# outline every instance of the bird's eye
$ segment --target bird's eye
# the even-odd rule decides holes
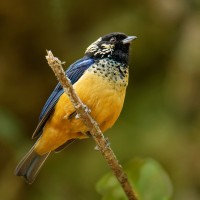
[[[110,40],[110,42],[114,43],[115,41],[116,43],[116,37],[112,37]]]

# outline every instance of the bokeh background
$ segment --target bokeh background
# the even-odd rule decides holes
[[[86,47],[100,36],[110,32],[118,31],[138,36],[132,46],[130,61],[130,81],[123,111],[119,119],[113,128],[107,132],[111,144],[122,165],[134,157],[149,157],[158,161],[168,173],[172,181],[174,190],[173,195],[173,200],[200,200],[200,194],[200,52],[200,0],[126,0],[122,1],[110,0],[93,1],[55,0],[32,1],[28,0],[0,1],[0,195],[2,200],[40,200],[52,200],[59,199],[92,200],[101,198],[95,190],[95,184],[109,169],[102,157],[94,148],[95,144],[92,140],[77,141],[62,153],[51,156],[44,167],[33,185],[28,185],[20,178],[14,176],[13,171],[18,162],[33,144],[31,136],[37,124],[39,114],[43,105],[56,84],[56,78],[46,63],[45,57],[46,49],[51,49],[53,53],[66,63],[66,67],[77,59],[83,56]]]

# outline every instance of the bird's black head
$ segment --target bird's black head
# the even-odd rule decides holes
[[[89,46],[86,50],[85,54],[90,57],[97,58],[95,59],[104,58],[110,58],[123,63],[128,63],[129,53],[130,42],[137,37],[135,36],[128,36],[122,33],[115,32],[103,36],[101,37]]]

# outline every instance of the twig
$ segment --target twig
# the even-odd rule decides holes
[[[65,73],[62,67],[62,63],[58,58],[54,57],[51,51],[47,51],[47,55],[46,58],[48,62],[49,65],[55,74],[58,80],[62,86],[66,94],[68,95],[76,110],[76,111],[83,121],[88,128],[91,135],[95,141],[98,147],[98,149],[102,154],[118,180],[127,196],[129,200],[137,200],[137,198],[135,192],[133,191],[131,186],[128,180],[127,176],[123,171],[122,167],[119,163],[114,153],[111,148],[107,139],[105,139],[97,123],[90,115],[84,104],[83,104],[73,88],[70,81],[68,77],[66,77]]]

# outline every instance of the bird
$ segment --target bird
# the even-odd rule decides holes
[[[84,104],[90,109],[91,115],[98,124],[103,133],[108,129],[112,127],[118,118],[123,107],[129,75],[129,57],[130,45],[133,40],[137,38],[136,36],[127,36],[126,34],[118,32],[113,32],[100,37],[87,48],[83,57],[69,66],[65,73],[70,80],[76,93]],[[15,175],[24,177],[26,182],[30,184],[33,183],[40,169],[51,152],[58,152],[62,150],[75,140],[88,138],[90,133],[87,127],[77,115],[76,111],[69,98],[65,93],[60,83],[59,82],[47,100],[40,114],[38,124],[33,134],[32,139],[37,138],[37,140],[30,150],[18,164],[15,170]]]

